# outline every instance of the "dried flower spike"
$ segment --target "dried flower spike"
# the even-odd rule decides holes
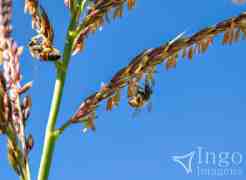
[[[224,37],[223,44],[230,44],[239,40],[242,34],[246,38],[246,12],[236,17],[231,18],[227,20],[221,22],[213,26],[205,28],[190,37],[183,37],[184,32],[180,34],[176,37],[168,42],[164,44],[159,47],[146,50],[143,51],[131,61],[128,65],[117,72],[112,78],[107,86],[88,98],[94,99],[90,103],[86,103],[87,100],[81,103],[85,106],[80,106],[76,112],[71,119],[78,117],[82,118],[87,116],[89,112],[95,111],[95,109],[102,100],[107,100],[107,110],[111,110],[115,104],[113,99],[113,95],[120,89],[128,85],[128,101],[129,105],[136,108],[141,107],[148,101],[152,93],[152,86],[146,85],[146,82],[144,88],[139,86],[139,82],[146,74],[147,79],[153,82],[153,75],[155,71],[156,65],[164,63],[167,69],[175,67],[177,63],[178,54],[181,53],[183,58],[192,59],[196,53],[203,53],[207,50],[209,46],[213,44],[213,38],[217,35],[225,33]],[[100,5],[99,1],[91,11],[95,11],[96,7]],[[133,85],[131,81],[132,81],[135,77],[136,81]]]
[[[32,38],[28,45],[29,47],[30,52],[33,57],[40,60],[49,61],[55,61],[59,59],[60,59],[61,55],[58,49],[57,49],[53,47],[53,43],[54,35],[53,28],[43,7],[39,4],[37,0],[26,0],[25,5],[25,11],[29,12],[30,15],[32,15],[32,25],[33,29],[35,29],[38,34]]]
[[[105,19],[109,22],[108,14],[112,9],[113,11],[113,18],[120,17],[123,15],[123,7],[126,2],[130,10],[131,9],[135,6],[136,1],[134,0],[94,0],[96,1],[91,1],[90,9],[89,9],[87,14],[83,21],[78,27],[76,31],[77,37],[73,47],[73,55],[74,55],[83,50],[84,45],[84,41],[88,34],[93,33],[97,30],[98,30],[102,29]]]

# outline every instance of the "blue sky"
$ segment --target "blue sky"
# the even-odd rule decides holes
[[[67,130],[57,143],[50,176],[50,180],[85,179],[96,180],[100,179],[111,180],[147,180],[152,179],[156,180],[171,179],[194,180],[198,177],[194,174],[188,175],[180,165],[172,161],[172,156],[185,154],[194,150],[199,146],[210,152],[231,152],[239,152],[246,158],[245,132],[246,122],[246,89],[245,52],[246,42],[244,41],[228,46],[220,46],[221,37],[215,39],[215,44],[209,48],[206,54],[197,56],[191,61],[180,59],[176,69],[168,71],[161,64],[155,77],[156,83],[152,99],[153,111],[148,113],[145,107],[136,118],[132,118],[133,111],[127,104],[127,100],[124,95],[118,108],[109,113],[105,111],[105,102],[101,105],[97,112],[98,118],[96,122],[97,131],[93,133],[82,134],[80,125],[75,126]],[[83,99],[100,88],[100,83],[109,81],[113,74],[128,63],[133,57],[146,48],[156,47],[185,30],[190,35],[202,28],[245,11],[246,5],[238,6],[232,4],[230,0],[207,1],[187,0],[189,1],[138,0],[136,7],[133,11],[124,11],[124,17],[104,26],[102,31],[90,36],[87,40],[85,51],[72,59],[70,66],[60,113],[58,121],[58,126],[71,116]],[[37,175],[45,129],[53,88],[55,73],[54,66],[50,63],[41,63],[31,58],[26,47],[21,60],[24,82],[34,80],[34,86],[30,92],[33,98],[33,104],[32,113],[28,123],[27,131],[32,133],[35,139],[35,146],[30,155],[30,163],[34,180]],[[58,48],[63,49],[65,33],[69,18],[68,11],[64,6],[62,0],[42,0],[41,3],[45,8],[55,28],[55,43]],[[35,32],[31,30],[31,16],[23,14],[23,1],[15,1],[13,21],[14,31],[13,35],[20,45],[26,45]],[[0,175],[1,179],[17,179],[7,163],[5,139],[0,138]],[[241,176],[210,177],[206,176],[198,178],[204,179],[242,180],[246,177],[245,161],[237,167],[245,171]],[[209,169],[215,167],[208,164]],[[193,166],[198,165],[193,160]]]

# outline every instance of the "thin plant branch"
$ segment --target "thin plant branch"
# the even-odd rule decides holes
[[[178,57],[192,59],[195,54],[204,53],[213,42],[213,38],[218,35],[223,33],[224,35],[222,40],[222,44],[231,44],[239,40],[242,36],[246,38],[246,11],[238,16],[223,21],[213,26],[205,28],[191,36],[192,37],[179,36],[157,48],[148,49],[143,51],[137,56],[125,67],[121,69],[116,73],[108,84],[103,85],[101,89],[88,97],[83,101],[76,112],[62,127],[66,124],[83,123],[90,127],[94,127],[93,122],[95,115],[95,111],[101,101],[107,100],[107,110],[111,110],[113,107],[118,105],[120,90],[128,85],[128,101],[130,105],[134,107],[130,100],[134,99],[131,92],[132,86],[138,86],[138,82],[132,83],[134,81],[140,81],[144,77],[150,80],[153,80],[153,75],[158,64],[164,63],[167,69],[176,67]],[[138,97],[134,98],[137,100],[141,99],[139,93],[137,93]],[[144,101],[141,106],[145,104]]]

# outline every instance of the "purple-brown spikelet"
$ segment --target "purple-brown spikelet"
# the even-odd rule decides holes
[[[4,37],[5,38],[9,38],[10,34],[12,30],[12,27],[10,23],[12,15],[12,0],[0,0],[0,37],[2,41]]]

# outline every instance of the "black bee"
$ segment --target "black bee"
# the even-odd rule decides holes
[[[146,103],[147,102],[149,101],[152,94],[153,93],[152,88],[149,82],[148,81],[147,79],[145,82],[144,88],[143,88],[140,86],[137,87],[137,91],[135,95],[129,98],[129,102],[128,100],[129,105],[135,108],[139,108],[144,106]]]

